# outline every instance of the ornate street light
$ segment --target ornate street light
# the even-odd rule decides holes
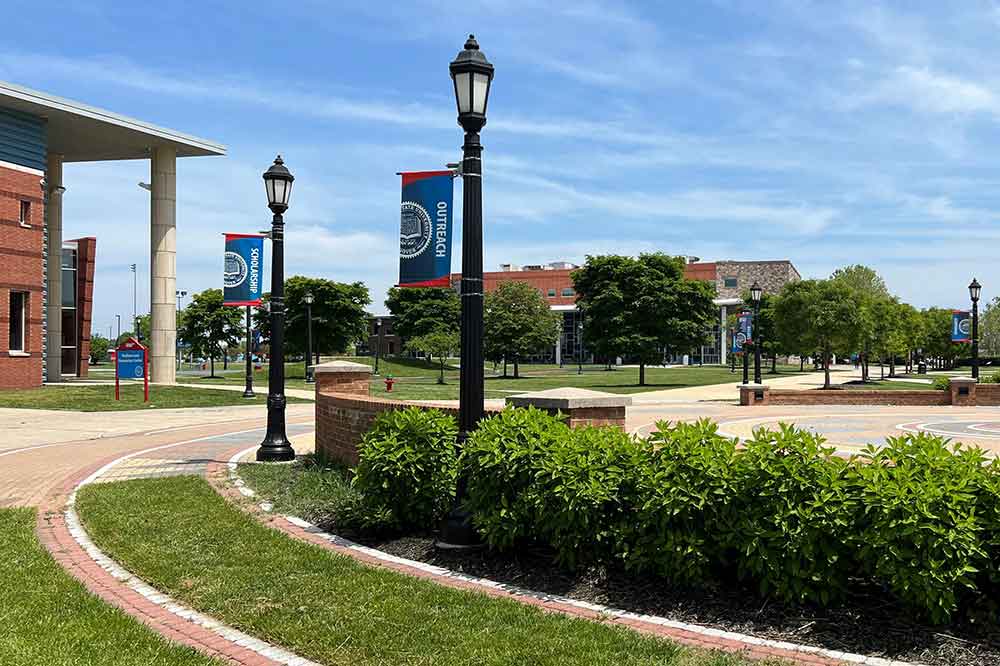
[[[581,320],[577,325],[578,367],[578,375],[582,375],[583,346],[583,333],[584,325]]]
[[[752,338],[754,350],[754,383],[759,385],[762,381],[761,376],[761,348],[759,332],[759,314],[761,301],[763,292],[758,282],[755,281],[750,289],[751,300],[753,304],[753,333]]]
[[[979,374],[978,349],[978,304],[981,292],[981,286],[974,277],[968,288],[972,304],[972,377],[978,380]]]
[[[461,284],[461,355],[458,447],[462,447],[470,432],[474,430],[484,414],[483,313],[483,246],[481,145],[478,133],[486,123],[486,111],[494,69],[480,49],[472,34],[449,68],[454,85],[459,124],[465,131],[461,172],[463,180],[463,226]],[[464,506],[467,482],[464,474],[457,481],[455,505],[443,524],[439,545],[443,547],[469,547],[479,543],[478,536],[471,523],[471,516]]]
[[[312,361],[312,306],[314,298],[311,292],[306,292],[303,297],[303,301],[306,305],[307,317],[307,349],[305,357],[305,383],[315,383],[314,375],[310,370],[310,365]]]
[[[376,341],[375,360],[374,375],[379,375],[379,363],[382,345],[382,327],[383,323],[381,317],[375,319]]]
[[[273,214],[270,236],[272,243],[272,260],[270,306],[270,353],[268,378],[267,429],[265,437],[257,451],[256,457],[258,461],[294,461],[295,453],[286,435],[285,413],[286,403],[284,392],[284,321],[285,317],[283,247],[284,225],[283,214],[287,209],[294,177],[285,166],[279,154],[271,166],[263,175],[269,207]]]

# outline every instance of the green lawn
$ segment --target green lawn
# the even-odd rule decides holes
[[[191,476],[89,485],[78,495],[78,510],[97,545],[149,583],[196,609],[323,664],[418,665],[534,665],[627,666],[632,665],[735,666],[746,663],[740,658],[694,651],[617,627],[547,613],[513,601],[448,588],[390,571],[369,567],[265,527],[218,496],[205,481]]]
[[[140,384],[122,385],[120,402],[114,399],[114,385],[51,386],[24,390],[0,390],[0,408],[15,408],[65,410],[90,412],[195,407],[210,407],[240,405],[266,404],[266,393],[259,391],[254,399],[243,398],[240,392],[225,390],[208,390],[179,386],[150,386],[149,402],[143,402],[143,389]],[[289,403],[306,401],[289,397]]]
[[[0,664],[11,665],[82,666],[222,666],[222,662],[203,656],[191,649],[170,643],[139,622],[94,596],[56,564],[35,537],[35,511],[30,509],[0,509],[0,616],[4,629],[0,634]]]

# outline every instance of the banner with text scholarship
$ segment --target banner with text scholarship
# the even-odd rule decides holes
[[[753,325],[752,320],[753,316],[752,313],[745,312],[740,314],[737,320],[737,326],[732,339],[732,344],[731,353],[741,353],[745,344],[752,343],[752,331]]]
[[[264,236],[259,234],[243,234],[225,233],[224,275],[224,306],[261,306],[261,294],[263,271],[263,244]]]
[[[962,343],[971,342],[971,320],[969,311],[954,310],[952,318],[951,341],[954,343]]]
[[[454,172],[447,171],[403,172],[400,220],[399,287],[448,287],[451,264],[453,183]]]

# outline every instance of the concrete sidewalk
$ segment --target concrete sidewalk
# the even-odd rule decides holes
[[[739,370],[734,376],[736,380],[729,383],[662,390],[631,394],[633,399],[633,405],[673,402],[725,401],[739,402],[739,386],[742,382],[742,374]],[[783,375],[769,375],[762,369],[762,378],[764,383],[773,388],[782,389],[811,389],[822,388],[824,381],[824,373],[820,371],[791,376]],[[831,384],[837,385],[861,379],[860,370],[836,368],[831,370]]]

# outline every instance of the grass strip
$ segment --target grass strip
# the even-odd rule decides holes
[[[171,643],[127,614],[92,595],[53,560],[34,536],[35,512],[31,509],[0,509],[0,628],[0,664],[62,666],[221,666],[222,662],[204,656],[192,649]]]
[[[267,528],[217,495],[204,480],[192,476],[89,485],[78,494],[78,510],[92,538],[103,550],[158,589],[215,618],[323,664],[405,665],[602,665],[739,666],[747,662],[735,656],[693,650],[617,627],[543,612],[517,602],[449,588],[386,570],[373,568]]]
[[[88,412],[137,410],[266,404],[266,390],[253,398],[244,398],[240,392],[228,390],[215,390],[177,386],[150,386],[149,402],[143,402],[143,387],[137,383],[121,386],[121,400],[116,401],[114,397],[114,385],[49,386],[34,389],[12,390],[0,390],[0,408],[66,410]],[[309,402],[301,399],[286,397],[288,403]]]

